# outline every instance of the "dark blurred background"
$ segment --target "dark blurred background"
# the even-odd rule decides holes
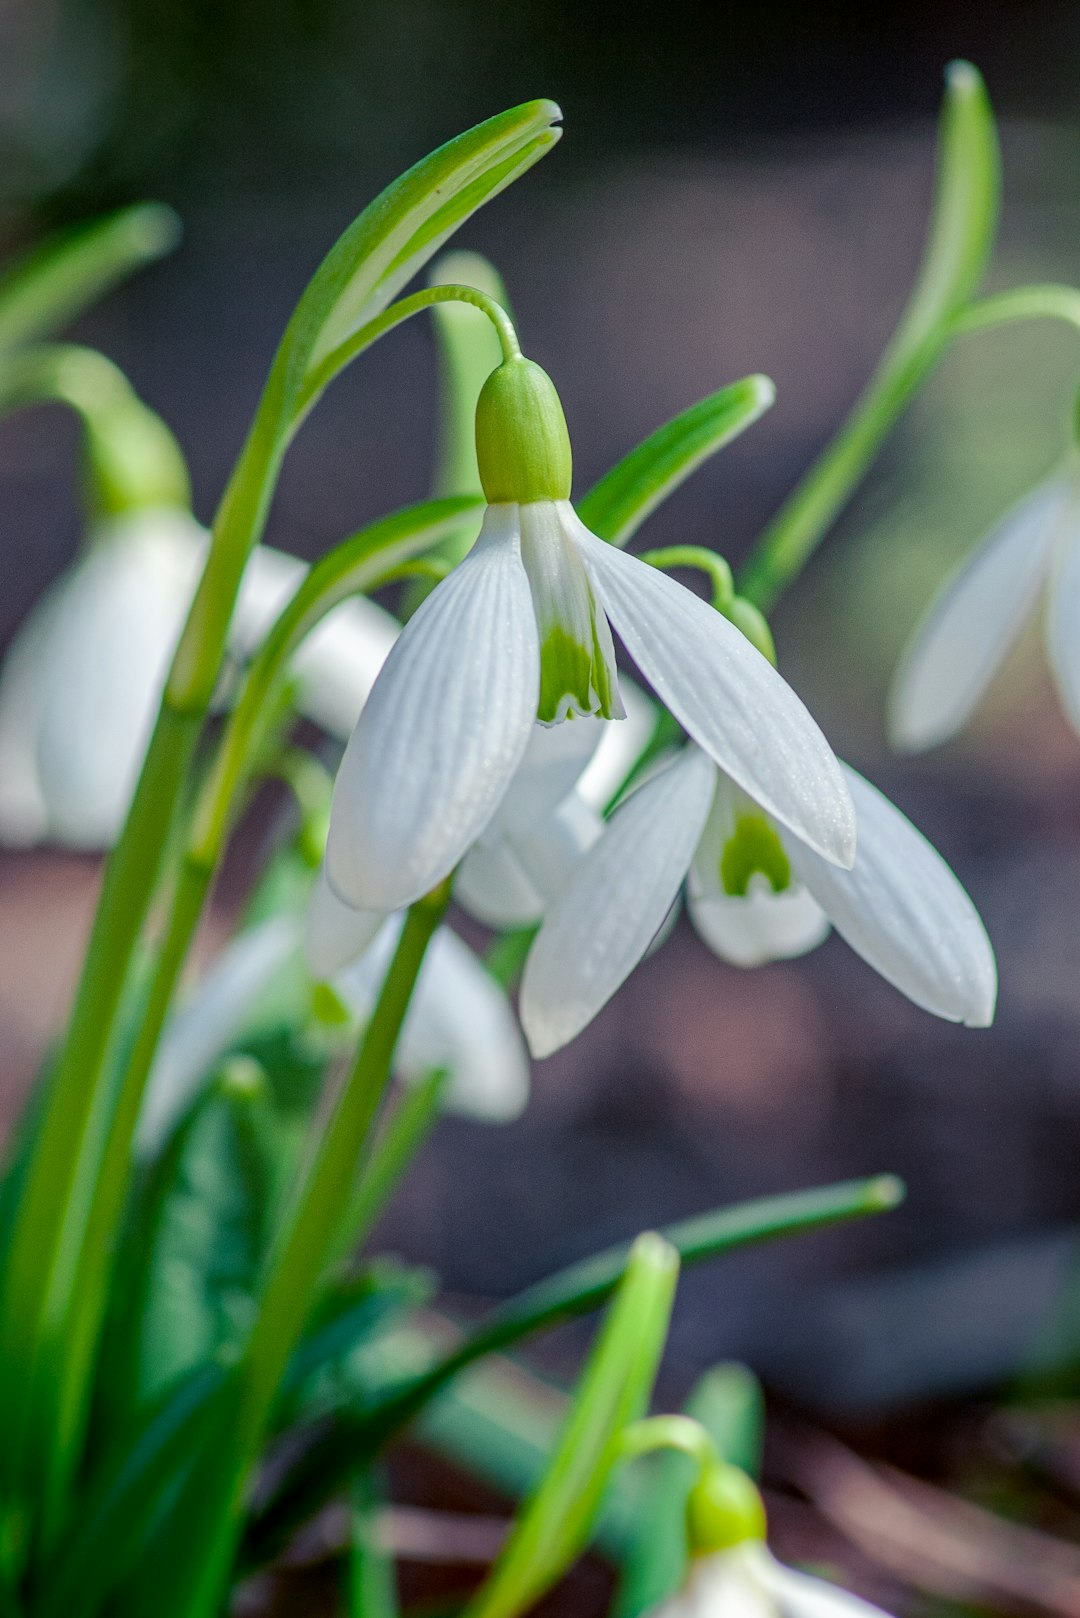
[[[1007,172],[1002,244],[992,280],[1075,278],[1080,270],[1080,7],[1046,3],[714,7],[547,0],[472,5],[468,0],[6,0],[0,12],[0,234],[13,249],[48,226],[146,196],[171,201],[186,221],[183,246],[83,319],[77,334],[113,356],[178,433],[193,466],[198,514],[208,520],[240,442],[283,320],[333,237],[384,182],[439,141],[516,100],[547,94],[563,104],[567,133],[554,154],[465,229],[459,242],[491,255],[505,275],[528,349],[551,370],[563,391],[582,489],[641,436],[696,397],[752,369],[774,376],[780,399],[770,416],[694,479],[650,524],[649,543],[698,540],[738,558],[843,416],[887,337],[916,267],[929,200],[942,66],[960,54],[982,67],[1001,118]],[[945,361],[775,623],[784,667],[838,747],[901,804],[949,858],[981,908],[1000,954],[1002,1006],[991,1033],[960,1032],[914,1010],[835,939],[807,960],[746,975],[720,965],[682,928],[579,1042],[537,1070],[532,1107],[509,1129],[445,1121],[383,1231],[387,1245],[438,1267],[457,1294],[497,1295],[642,1226],[747,1196],[883,1169],[909,1180],[906,1209],[872,1225],[755,1254],[688,1276],[673,1341],[673,1391],[701,1364],[740,1354],[804,1408],[860,1415],[988,1386],[1014,1373],[1047,1335],[1071,1273],[1080,1192],[1080,746],[1055,709],[1034,637],[967,739],[920,762],[893,760],[882,741],[882,695],[901,643],[933,587],[989,520],[1061,455],[1080,351],[1069,332],[1033,328],[971,341]],[[434,432],[432,336],[416,323],[380,345],[333,389],[291,453],[270,527],[273,542],[307,555],[428,487]],[[0,1061],[8,1118],[62,1012],[97,876],[93,863],[46,852],[0,862]],[[77,544],[74,427],[54,410],[0,426],[0,636],[6,637]]]

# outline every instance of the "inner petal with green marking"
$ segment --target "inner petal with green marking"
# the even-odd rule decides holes
[[[537,717],[541,723],[551,725],[576,716],[596,715],[612,720],[626,716],[619,692],[613,640],[606,616],[594,595],[562,508],[573,517],[568,501],[536,501],[521,505],[521,557],[530,582],[540,638],[540,675]]]
[[[791,884],[791,865],[779,834],[769,819],[758,811],[739,813],[722,846],[719,864],[720,885],[729,897],[746,897],[752,877],[761,874],[776,894],[785,891]]]

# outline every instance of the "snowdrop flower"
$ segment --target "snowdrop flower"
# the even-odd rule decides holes
[[[714,952],[742,967],[800,954],[821,942],[831,925],[882,975],[922,1008],[947,1019],[983,1027],[991,1022],[997,988],[993,951],[974,906],[945,862],[902,813],[853,769],[843,768],[855,810],[858,841],[853,869],[840,870],[770,816],[693,744],[627,798],[548,911],[528,957],[522,982],[521,1017],[533,1055],[546,1056],[566,1043],[588,1024],[642,958],[688,876],[689,910],[695,928]]]
[[[1010,510],[940,591],[911,638],[894,680],[889,707],[889,730],[896,747],[919,752],[948,740],[968,721],[1043,595],[1046,605],[1046,645],[1050,666],[1065,712],[1075,730],[1080,731],[1080,464],[1074,462],[1038,486]]]
[[[879,1608],[826,1581],[786,1567],[773,1556],[764,1542],[755,1538],[693,1560],[686,1584],[678,1593],[653,1611],[652,1618],[887,1618]]]
[[[522,762],[492,819],[459,868],[454,890],[457,901],[479,920],[494,928],[518,928],[535,924],[565,884],[578,859],[593,846],[603,832],[603,812],[622,785],[655,730],[657,711],[636,685],[624,678],[620,684],[627,719],[617,724],[593,718],[555,727],[534,726]]]
[[[700,746],[775,817],[832,862],[850,865],[855,849],[849,796],[833,754],[798,698],[735,627],[675,580],[589,534],[570,505],[571,457],[565,422],[552,382],[540,368],[521,358],[504,362],[486,381],[477,409],[477,454],[487,506],[482,531],[472,551],[425,600],[394,646],[348,745],[336,785],[327,850],[329,880],[342,897],[360,909],[392,911],[411,903],[448,875],[488,826],[525,755],[534,726],[593,716],[618,720],[624,712],[614,658],[613,625],[646,680]]]
[[[185,1003],[175,1011],[165,1031],[143,1103],[137,1147],[142,1156],[154,1155],[225,1057],[270,1021],[302,1027],[311,1020],[312,982],[305,963],[304,922],[295,914],[276,914],[238,934],[221,952]],[[528,1100],[529,1064],[520,1031],[506,996],[466,944],[445,926],[431,940],[395,1055],[394,1072],[406,1083],[417,1083],[435,1068],[446,1069],[450,1076],[444,1099],[448,1109],[493,1123],[516,1118]],[[349,1039],[370,1014],[398,938],[403,917],[379,918],[371,935],[354,927],[328,978],[352,1023],[341,1031]],[[351,946],[359,939],[361,955]]]
[[[95,850],[110,846],[122,826],[149,738],[169,666],[201,570],[208,536],[187,509],[171,506],[139,509],[98,524],[82,557],[40,600],[14,639],[0,675],[0,841],[26,846],[49,838],[78,849]],[[336,607],[302,647],[293,665],[301,711],[344,741],[399,630],[395,619],[367,600],[357,599]],[[303,562],[262,546],[255,551],[244,576],[232,632],[232,651],[243,656],[254,650],[307,569]]]
[[[648,1618],[886,1618],[880,1609],[823,1580],[789,1569],[772,1556],[765,1541],[766,1521],[762,1498],[750,1477],[737,1468],[717,1459],[705,1463],[688,1497],[686,1519],[690,1564],[683,1587],[653,1610]]]

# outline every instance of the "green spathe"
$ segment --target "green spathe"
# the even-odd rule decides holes
[[[688,1549],[692,1557],[708,1556],[750,1541],[764,1541],[766,1534],[766,1517],[760,1493],[751,1478],[737,1467],[722,1462],[704,1468],[688,1497],[686,1514]]]
[[[566,422],[555,386],[545,371],[532,361],[519,357],[503,362],[489,377],[481,390],[476,411],[476,445],[478,466],[484,494],[490,504],[526,503],[535,501],[568,499],[571,491],[572,455]]]
[[[720,865],[720,875],[723,891],[730,897],[743,897],[747,894],[751,878],[759,872],[767,879],[774,893],[781,893],[789,887],[791,879],[790,861],[776,828],[762,814],[742,814],[737,818],[734,829],[724,844]]]

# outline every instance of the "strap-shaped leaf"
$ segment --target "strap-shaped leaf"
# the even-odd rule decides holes
[[[286,395],[290,400],[309,371],[383,310],[469,216],[539,160],[558,141],[560,112],[553,101],[539,100],[513,108],[465,132],[426,157],[386,188],[341,236],[311,280],[295,312],[282,345],[287,355]]]
[[[176,213],[164,204],[146,202],[55,234],[18,260],[0,279],[0,349],[39,339],[60,329],[127,276],[175,248],[182,230]]]
[[[599,537],[623,547],[649,514],[704,462],[759,418],[775,399],[775,390],[769,378],[754,374],[716,392],[673,418],[629,453],[578,502],[578,512],[586,526]]]

